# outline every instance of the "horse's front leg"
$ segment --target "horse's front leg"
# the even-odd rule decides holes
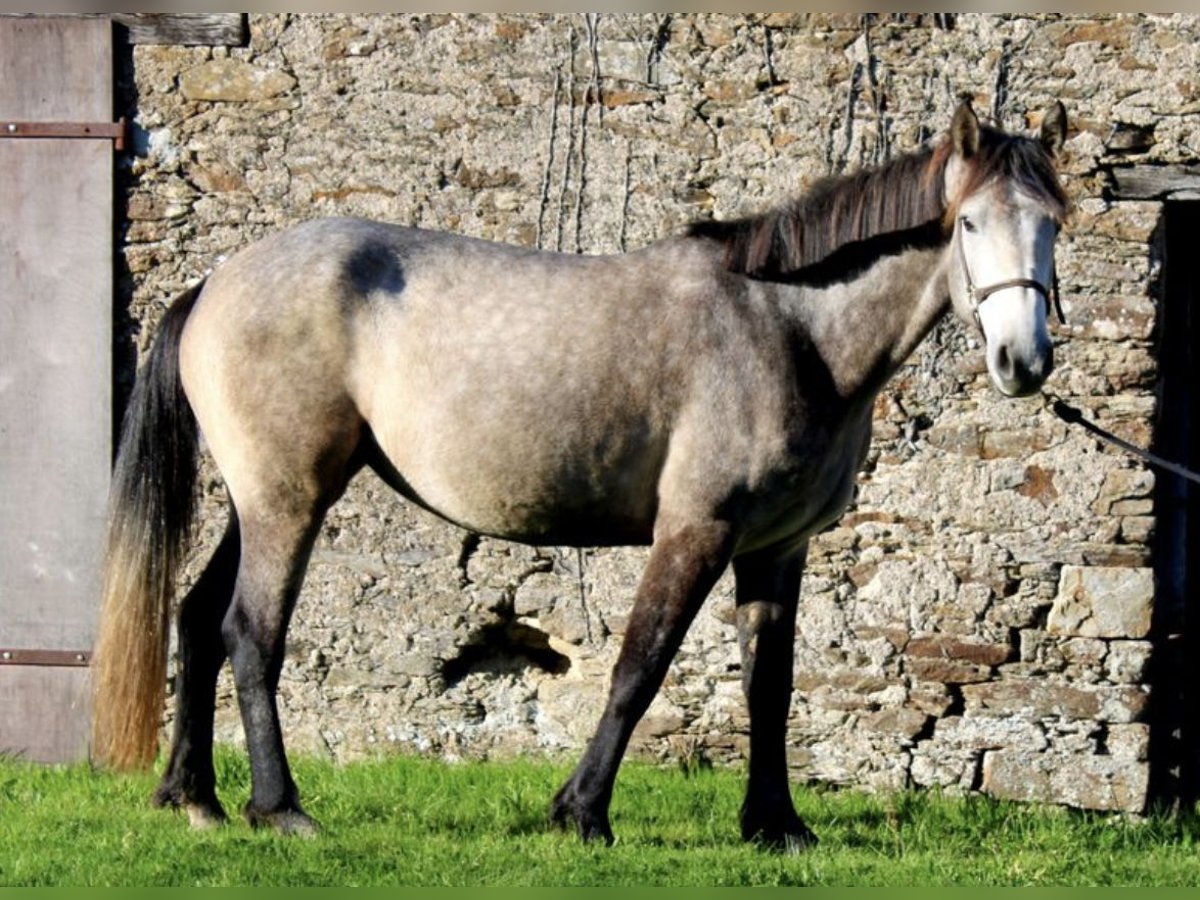
[[[752,554],[735,559],[737,623],[743,671],[743,684],[750,715],[749,781],[741,816],[742,837],[777,849],[796,851],[815,844],[816,838],[795,812],[790,791],[786,758],[786,727],[792,693],[795,623],[801,577],[807,550],[806,544],[798,553],[782,558],[767,554]]]
[[[631,611],[603,715],[578,767],[553,800],[552,821],[563,826],[573,819],[583,840],[602,839],[611,845],[613,839],[608,813],[616,773],[632,732],[662,683],[669,666],[701,604],[728,563],[732,546],[731,528],[724,522],[711,522],[672,529],[659,529]]]

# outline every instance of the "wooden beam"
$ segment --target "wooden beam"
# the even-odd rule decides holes
[[[1110,171],[1112,178],[1112,196],[1119,200],[1150,200],[1195,199],[1200,198],[1200,165],[1136,165],[1132,166],[1115,166]]]
[[[239,46],[245,44],[247,38],[246,17],[245,13],[191,13],[183,14],[155,13],[111,13],[112,19],[128,29],[131,43],[156,44],[211,45]]]
[[[0,13],[0,17],[22,17],[39,18],[58,17],[81,18],[107,18],[119,25],[131,44],[155,44],[233,46],[243,46],[247,40],[246,13],[58,13],[54,14]]]

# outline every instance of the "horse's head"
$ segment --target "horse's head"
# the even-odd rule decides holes
[[[944,182],[948,227],[952,229],[949,286],[954,309],[963,320],[976,326],[984,338],[989,375],[998,389],[1007,396],[1025,396],[1037,392],[1053,369],[1053,349],[1047,322],[1055,288],[1054,243],[1068,203],[1055,173],[1053,159],[1065,138],[1067,124],[1064,107],[1058,102],[1044,115],[1039,138],[1012,135],[981,125],[969,104],[963,103],[955,113],[946,150]]]

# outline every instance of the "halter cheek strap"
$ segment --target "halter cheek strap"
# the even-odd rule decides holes
[[[1030,288],[1040,293],[1046,304],[1046,312],[1048,317],[1052,307],[1061,325],[1066,323],[1060,298],[1056,267],[1052,266],[1051,284],[1049,288],[1038,280],[1029,278],[1017,278],[1000,281],[983,287],[977,287],[972,277],[966,255],[962,237],[961,223],[956,223],[958,248],[968,297],[977,327],[983,331],[979,310],[983,302],[996,292],[1012,288]]]

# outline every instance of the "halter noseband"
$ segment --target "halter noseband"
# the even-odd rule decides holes
[[[1052,273],[1051,284],[1049,288],[1038,280],[1029,278],[1017,278],[1000,281],[983,287],[976,287],[971,274],[962,237],[963,231],[960,219],[955,224],[960,257],[968,298],[977,328],[983,331],[979,310],[983,302],[996,292],[1012,288],[1029,288],[1039,292],[1045,301],[1047,317],[1052,307],[1061,325],[1066,323],[1060,299],[1056,267],[1052,265]]]

